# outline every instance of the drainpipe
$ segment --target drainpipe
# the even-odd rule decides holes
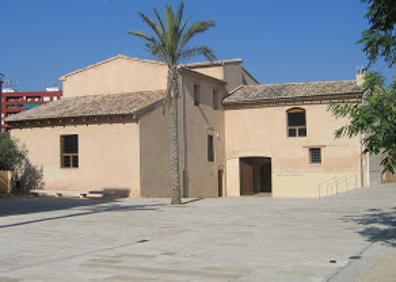
[[[2,103],[3,105],[2,101],[3,97],[2,96],[2,87],[4,80],[4,74],[0,73],[0,132],[2,132],[3,125],[2,124],[3,120],[2,122]]]

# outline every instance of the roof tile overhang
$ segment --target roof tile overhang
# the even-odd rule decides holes
[[[217,66],[222,66],[228,64],[239,64],[243,62],[244,61],[240,58],[237,58],[233,59],[219,60],[213,61],[195,62],[196,63],[183,64],[180,66],[193,69],[194,68],[201,68]]]
[[[255,85],[243,85],[234,90],[222,101],[225,106],[272,104],[299,101],[310,101],[342,99],[359,99],[363,93],[362,89],[358,87],[355,80],[343,80],[341,81],[323,81],[296,83],[267,84]]]
[[[136,118],[145,113],[148,108],[163,100],[166,95],[166,90],[157,90],[153,91],[143,91],[117,94],[91,95],[66,98],[43,105],[6,118],[5,122],[11,124],[23,121],[32,121],[67,118],[86,117],[114,116],[119,115],[132,115]]]

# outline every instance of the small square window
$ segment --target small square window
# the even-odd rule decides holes
[[[321,163],[321,148],[309,148],[309,151],[310,163],[319,164]]]

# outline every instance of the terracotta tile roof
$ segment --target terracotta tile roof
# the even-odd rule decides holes
[[[157,90],[155,91],[142,91],[129,93],[98,95],[91,95],[66,98],[43,105],[36,108],[19,113],[6,118],[6,122],[33,120],[49,119],[69,117],[94,116],[129,114],[137,115],[149,106],[164,99],[166,92],[165,90]]]
[[[314,82],[292,83],[271,84],[249,85],[245,85],[238,88],[223,100],[223,104],[228,105],[226,104],[253,103],[263,101],[287,99],[306,98],[313,98],[323,96],[346,94],[361,94],[362,90],[357,85],[355,80],[344,80],[342,81],[318,81]]]

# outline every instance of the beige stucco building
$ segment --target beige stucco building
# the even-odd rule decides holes
[[[244,69],[242,59],[183,65],[179,66],[179,85],[180,89],[179,110],[180,174],[183,180],[183,197],[209,197],[249,195],[259,193],[270,193],[275,197],[319,197],[365,185],[368,181],[369,164],[361,153],[360,138],[346,139],[334,139],[334,131],[348,121],[341,119],[335,119],[327,109],[331,102],[354,103],[360,101],[362,94],[360,87],[361,77],[356,80],[276,84],[261,84]],[[46,189],[99,191],[106,190],[126,191],[131,197],[166,197],[170,194],[168,174],[168,135],[166,117],[163,113],[163,100],[165,96],[167,66],[159,62],[144,60],[120,55],[62,76],[64,99],[10,117],[7,121],[12,128],[11,134],[27,147],[32,163],[43,167]]]

